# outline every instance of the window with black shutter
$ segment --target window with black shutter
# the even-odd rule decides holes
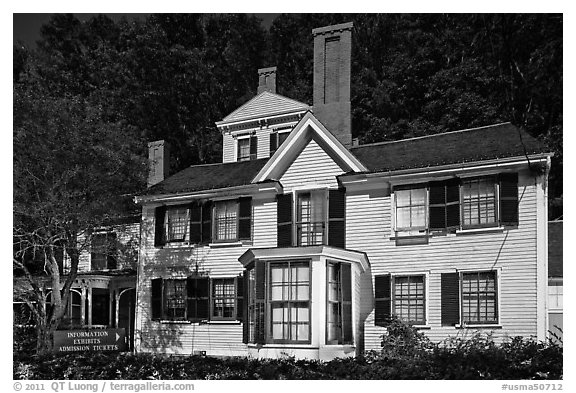
[[[282,132],[275,132],[270,134],[270,156],[272,156],[284,142],[288,137],[290,134],[290,130]]]
[[[252,197],[240,197],[239,200],[239,212],[238,235],[238,240],[251,240],[252,220]]]
[[[328,245],[341,248],[345,248],[345,190],[341,189],[336,190],[329,190],[328,227]]]
[[[257,343],[264,344],[266,339],[265,326],[266,286],[266,263],[262,261],[256,261],[254,269],[255,273],[254,304],[254,333],[253,342]]]
[[[454,230],[460,227],[460,190],[459,179],[451,179],[446,181],[434,182],[429,183],[429,230],[438,231]]]
[[[441,273],[441,323],[445,326],[453,326],[460,323],[460,304],[459,302],[460,298],[459,277],[458,273]]]
[[[517,226],[518,224],[518,183],[518,173],[503,173],[499,175],[500,203],[500,225]]]
[[[250,139],[250,160],[256,160],[257,158],[257,137],[255,136],[251,136]]]
[[[165,229],[164,223],[165,219],[166,210],[166,206],[160,206],[155,209],[155,236],[154,241],[155,247],[160,247],[166,244]]]
[[[206,244],[212,242],[212,205],[213,205],[211,201],[205,201],[202,206],[202,224],[201,239],[201,243]]]
[[[292,194],[282,194],[277,196],[277,247],[290,247],[293,245],[292,236],[292,222],[293,218],[292,207],[293,203],[292,198]]]
[[[202,206],[199,202],[195,201],[190,204],[190,244],[197,244],[201,243],[202,239]]]
[[[162,294],[163,290],[162,280],[161,278],[151,279],[151,312],[153,320],[158,320],[162,319],[163,313],[162,308],[163,310],[163,298]]]
[[[374,275],[375,286],[374,290],[375,298],[375,317],[374,321],[376,326],[386,326],[389,324],[391,316],[391,283],[390,275]]]
[[[192,276],[187,278],[186,282],[187,288],[187,319],[191,321],[195,321],[208,320],[210,315],[210,280],[208,277]]]

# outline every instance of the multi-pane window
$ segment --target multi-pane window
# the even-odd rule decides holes
[[[462,273],[461,291],[462,317],[463,323],[474,324],[486,324],[498,322],[497,311],[497,302],[496,271],[488,271],[484,272]]]
[[[256,292],[255,269],[253,268],[244,273],[248,275],[247,283],[248,287],[247,289],[248,299],[246,299],[248,307],[248,311],[247,320],[243,323],[248,323],[249,327],[248,326],[249,333],[248,342],[255,342],[256,320]]]
[[[485,178],[480,178],[465,180],[462,183],[462,227],[486,226],[493,225],[497,222],[497,210],[496,185],[495,178],[489,177]]]
[[[342,335],[342,288],[340,264],[328,263],[327,294],[327,339],[326,337],[327,343],[339,342],[338,341]]]
[[[232,200],[228,201],[220,201],[215,204],[214,218],[215,238],[217,240],[235,240],[239,237],[237,236],[238,224],[238,204],[237,200]]]
[[[393,280],[394,289],[393,294],[394,314],[406,323],[413,324],[425,324],[426,320],[425,313],[425,282],[423,274],[415,276],[395,276]]]
[[[166,212],[165,226],[166,230],[166,240],[169,242],[181,242],[185,240],[187,230],[189,221],[189,210],[187,206],[177,206],[175,207],[169,207]]]
[[[116,237],[114,233],[97,233],[92,236],[91,243],[91,269],[93,270],[116,269]],[[62,258],[61,254],[59,258]]]
[[[237,156],[237,161],[244,161],[249,160],[251,159],[250,154],[250,138],[243,138],[237,140],[238,147]]]
[[[426,188],[413,188],[411,189],[400,189],[395,191],[396,201],[396,230],[404,230],[425,229],[427,222],[427,192]]]
[[[235,287],[235,282],[234,278],[229,278],[225,279],[212,279],[212,319],[235,319],[235,304],[236,300]]]
[[[270,300],[270,328],[273,342],[310,342],[310,268],[308,262],[285,262],[283,263],[271,263],[269,276]]]
[[[298,246],[320,245],[324,243],[325,231],[325,223],[326,219],[325,215],[326,193],[322,190],[300,193],[297,196],[297,222],[296,222]]]
[[[186,319],[186,301],[187,297],[186,288],[186,280],[182,279],[176,279],[172,280],[164,280],[164,306],[165,318],[171,320]]]
[[[548,291],[549,309],[563,309],[563,283],[559,281],[553,281],[548,284]]]

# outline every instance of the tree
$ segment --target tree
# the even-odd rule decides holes
[[[145,185],[146,163],[144,159],[144,145],[133,128],[121,122],[104,121],[103,108],[78,95],[57,96],[45,88],[43,65],[29,58],[27,69],[14,89],[14,127],[13,136],[14,158],[13,232],[14,246],[13,264],[16,274],[21,274],[30,286],[24,299],[32,311],[36,325],[38,353],[47,352],[51,346],[52,335],[64,316],[70,288],[76,277],[80,252],[89,245],[93,230],[112,218],[127,214],[131,204],[131,196]],[[63,276],[58,264],[58,255],[64,252],[70,257],[70,272]],[[51,307],[46,307],[47,289],[51,289]]]

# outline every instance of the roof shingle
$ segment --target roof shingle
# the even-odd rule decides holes
[[[225,163],[198,165],[191,166],[167,178],[163,181],[149,188],[145,195],[173,194],[231,187],[246,185],[250,184],[253,179],[259,171],[267,162],[268,158],[248,161]]]
[[[353,154],[371,171],[376,172],[430,167],[435,166],[509,157],[522,156],[526,154],[542,153],[547,152],[544,145],[521,129],[509,123],[505,123],[489,126],[390,142],[384,142],[358,146],[350,149]]]

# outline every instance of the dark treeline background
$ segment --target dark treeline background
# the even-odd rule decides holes
[[[36,49],[14,44],[14,107],[15,129],[26,114],[27,105],[17,104],[41,99],[71,100],[84,109],[70,114],[75,122],[94,121],[122,136],[117,142],[136,150],[134,154],[146,155],[146,141],[166,139],[172,146],[172,173],[193,164],[221,161],[221,137],[214,123],[256,94],[258,67],[278,66],[277,93],[312,104],[313,28],[349,21],[354,21],[352,84],[353,135],[365,143],[405,138],[511,121],[542,141],[555,153],[550,181],[550,219],[562,216],[562,107],[563,15],[539,14],[408,14],[283,14],[278,16],[267,31],[256,16],[244,15],[159,14],[149,16],[143,20],[114,20],[102,15],[83,22],[72,15],[54,15],[43,28]],[[50,116],[50,108],[43,106],[43,116]],[[134,184],[134,193],[142,191]]]

